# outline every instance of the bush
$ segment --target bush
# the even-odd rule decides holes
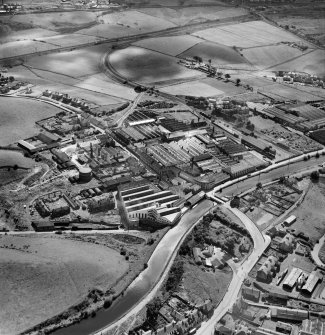
[[[104,305],[103,305],[105,309],[106,309],[110,307],[112,303],[112,299],[109,298],[105,300]]]

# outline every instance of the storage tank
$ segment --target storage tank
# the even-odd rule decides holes
[[[90,167],[80,167],[78,168],[79,172],[79,181],[82,182],[89,182],[91,180],[92,176],[92,171]]]

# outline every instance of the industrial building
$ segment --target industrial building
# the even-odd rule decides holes
[[[168,190],[162,191],[150,183],[141,181],[119,186],[119,197],[121,200],[126,219],[133,224],[138,225],[140,219],[143,222],[147,222],[152,221],[155,213],[150,210],[155,209],[158,214],[163,217],[168,217],[169,221],[175,217],[177,217],[180,211],[180,208],[173,205],[180,197]]]
[[[294,267],[294,269],[293,267],[287,277],[283,283],[283,287],[292,290],[295,285],[302,272],[302,270]]]
[[[309,276],[305,284],[302,288],[302,292],[303,291],[308,294],[312,294],[312,293],[319,282],[322,281],[322,277],[320,273],[316,271],[312,271],[312,272]]]

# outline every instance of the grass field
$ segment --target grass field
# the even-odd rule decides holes
[[[12,41],[23,40],[29,40],[56,35],[56,32],[41,28],[34,28],[32,29],[28,29],[16,31],[12,31],[9,29],[6,33],[0,34],[1,42],[4,43]]]
[[[59,108],[40,102],[19,98],[14,98],[0,97],[0,104],[1,108],[0,115],[0,145],[7,145],[17,141],[34,135],[38,132],[35,126],[35,122],[38,120],[55,115],[61,111]]]
[[[14,41],[6,43],[1,45],[0,52],[0,59],[15,56],[19,56],[31,53],[50,50],[57,48],[56,46],[50,44],[28,40],[23,40],[19,41]]]
[[[81,27],[92,22],[96,21],[97,17],[100,13],[88,11],[73,11],[69,12],[54,12],[49,15],[45,15],[42,13],[23,15],[16,15],[11,17],[9,21],[14,22],[29,24],[33,26],[50,30],[59,31],[66,28],[76,28],[79,26]]]
[[[181,35],[179,36],[163,37],[146,39],[135,42],[133,45],[155,51],[159,52],[164,53],[171,56],[176,56],[179,54],[192,47],[196,44],[202,42],[202,40],[193,36],[187,35]]]
[[[128,269],[128,264],[118,252],[108,248],[94,244],[61,239],[53,237],[39,237],[35,236],[25,237],[1,235],[0,242],[1,251],[0,256],[0,278],[2,284],[0,290],[1,303],[0,316],[0,324],[1,334],[6,335],[19,333],[25,329],[58,313],[80,300],[91,289],[96,287],[104,290],[114,284]]]
[[[283,44],[278,44],[280,45],[276,45],[261,47],[251,48],[243,50],[243,54],[247,60],[255,66],[262,68],[269,67],[277,64],[282,63],[296,57],[303,55],[303,52],[296,48],[291,47]]]
[[[239,86],[237,88],[234,83],[230,82],[225,82],[222,80],[217,80],[213,78],[207,78],[200,81],[200,82],[208,85],[218,90],[223,92],[225,95],[230,96],[238,94],[245,93],[246,91],[243,87]],[[234,76],[234,78],[237,78],[239,76]]]
[[[290,227],[293,229],[304,232],[304,234],[310,238],[313,243],[323,236],[325,232],[325,224],[324,226],[325,218],[324,206],[325,200],[325,186],[324,182],[320,182],[316,184],[311,184],[310,188],[307,193],[305,198],[302,203],[297,209],[291,213],[296,216],[298,220]]]
[[[197,76],[199,72],[192,70],[190,70],[178,64],[175,58],[145,49],[133,46],[115,52],[110,55],[108,60],[115,69],[118,72],[123,76],[132,80],[144,83],[163,81],[167,80],[185,78]]]
[[[87,36],[79,34],[67,34],[65,35],[59,35],[47,37],[38,38],[38,40],[43,42],[43,41],[48,44],[52,44],[56,46],[63,47],[71,47],[88,43],[93,43],[99,40],[96,37],[92,36]]]
[[[203,82],[197,81],[193,81],[189,83],[183,83],[164,87],[160,89],[163,92],[175,95],[182,95],[201,96],[206,97],[219,96],[223,95],[223,91],[217,89]]]
[[[118,98],[133,100],[137,95],[137,93],[131,88],[120,85],[115,83],[111,83],[91,76],[92,77],[87,78],[79,83],[75,85],[75,86],[86,89],[105,94],[108,94],[115,97],[120,97]]]
[[[203,58],[203,60],[207,62],[210,58],[212,62],[212,65],[216,65],[221,64],[219,65],[230,64],[246,64],[247,62],[244,57],[243,57],[236,51],[232,48],[219,44],[208,42],[202,42],[195,45],[179,55],[179,57],[184,58],[188,57],[199,56]]]
[[[182,25],[203,22],[210,20],[215,20],[223,18],[234,17],[246,14],[248,12],[244,9],[238,8],[227,8],[223,6],[204,7],[186,8],[150,8],[140,9],[140,11],[149,15],[162,19],[169,21],[177,25]]]
[[[76,50],[57,53],[39,56],[33,56],[28,59],[26,64],[32,67],[39,69],[51,71],[74,77],[76,78],[93,74],[100,72],[100,70],[98,66],[100,62],[102,54],[109,50],[107,45],[103,44]]]
[[[174,23],[161,19],[142,13],[138,11],[124,11],[104,15],[98,17],[98,23],[92,27],[83,29],[77,32],[87,35],[91,35],[103,37],[108,38],[116,38],[124,36],[132,35],[170,28],[176,26]]]
[[[216,28],[211,28],[196,32],[192,35],[206,39],[210,41],[219,43],[230,46],[236,46],[245,48],[272,44],[284,41],[300,41],[300,39],[294,35],[283,30],[261,21],[251,21],[249,22],[228,25]]]
[[[272,94],[282,98],[286,100],[294,100],[303,101],[301,102],[309,101],[318,100],[319,98],[307,92],[303,92],[303,88],[298,89],[294,87],[282,84],[274,83],[276,84],[266,86],[261,89],[261,92],[263,92],[266,94]]]
[[[274,70],[295,71],[304,72],[315,75],[325,78],[325,50],[315,50],[298,58],[276,66],[270,68],[270,70]]]

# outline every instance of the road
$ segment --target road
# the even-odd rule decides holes
[[[234,195],[239,194],[248,190],[251,188],[255,187],[258,182],[265,183],[269,182],[282,176],[290,176],[297,173],[300,173],[311,168],[316,168],[320,164],[325,162],[325,156],[321,155],[318,159],[314,157],[307,161],[302,160],[298,162],[287,165],[265,173],[246,179],[228,187],[222,188],[222,192],[219,192],[215,195],[222,196],[230,196]]]
[[[142,98],[144,94],[144,92],[140,93],[139,93],[135,99],[126,109],[123,113],[122,117],[117,121],[117,126],[120,127],[121,127],[123,123],[129,115],[131,115],[137,106],[137,105]]]
[[[215,325],[225,314],[236,301],[243,282],[246,277],[266,249],[270,242],[270,237],[261,233],[254,223],[244,214],[237,209],[229,207],[229,203],[223,205],[230,210],[241,220],[252,237],[254,244],[254,249],[247,259],[233,272],[232,280],[223,299],[215,310],[213,316],[208,320],[202,323],[200,328],[196,332],[197,335],[210,335],[214,334]]]

